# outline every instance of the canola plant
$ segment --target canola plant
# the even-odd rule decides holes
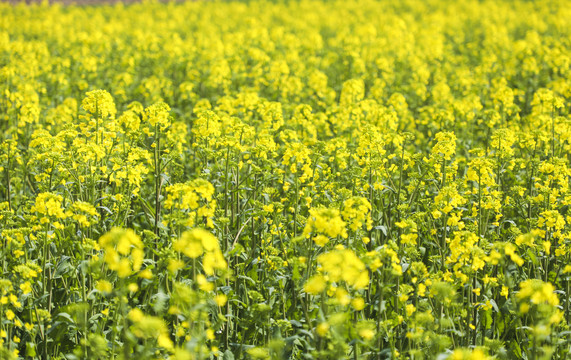
[[[0,359],[565,359],[571,356],[571,219],[570,206],[571,116],[571,8],[566,1],[330,1],[308,0],[274,2],[260,0],[244,2],[143,3],[87,6],[0,4]]]

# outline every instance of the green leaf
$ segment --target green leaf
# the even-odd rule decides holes
[[[30,357],[34,357],[37,355],[36,350],[36,345],[33,343],[29,342],[27,343],[26,344],[26,356]]]
[[[223,358],[223,360],[234,360],[235,358],[233,354],[230,350],[226,350],[224,353]]]

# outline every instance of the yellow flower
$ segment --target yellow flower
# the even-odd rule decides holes
[[[173,273],[173,274],[184,267],[184,263],[182,260],[174,259],[169,259],[168,268],[169,272]]]
[[[170,124],[170,120],[169,116],[170,108],[166,103],[162,102],[158,102],[150,106],[144,110],[144,118],[150,125],[152,127],[158,126],[160,130],[166,129]]]
[[[201,139],[209,139],[214,138],[220,135],[221,131],[221,124],[220,117],[214,112],[210,110],[200,110],[193,126],[192,133],[196,136]]]
[[[215,299],[216,304],[221,307],[225,305],[227,301],[227,296],[223,294],[218,294],[217,296],[216,294],[214,301]]]
[[[129,283],[127,286],[127,288],[130,293],[134,293],[138,291],[139,287],[136,283]]]
[[[109,269],[117,272],[118,276],[124,278],[139,270],[142,266],[144,254],[143,248],[143,244],[139,236],[132,229],[126,229],[114,228],[99,239],[99,245],[104,251],[104,260],[109,267]]]
[[[317,326],[316,331],[319,336],[324,337],[328,334],[330,327],[330,325],[326,322],[322,322]]]
[[[407,304],[405,307],[406,313],[409,317],[416,311],[416,307],[412,304]]]
[[[200,274],[196,276],[196,281],[199,286],[200,289],[206,292],[209,292],[214,290],[214,284],[213,284],[207,280],[205,276],[201,274]]]
[[[32,291],[32,286],[30,282],[28,280],[20,285],[20,289],[22,290],[23,294],[30,294]]]
[[[524,260],[516,253],[515,254],[516,246],[510,243],[507,243],[504,248],[505,254],[509,256],[511,260],[519,266],[521,266],[524,264]]]
[[[426,292],[426,285],[421,283],[421,284],[418,285],[418,292],[419,296],[425,296]]]
[[[500,295],[505,297],[507,300],[509,293],[509,288],[506,286],[502,286],[501,290]]]
[[[360,228],[365,224],[368,231],[372,228],[371,209],[372,209],[371,205],[367,199],[363,197],[352,197],[344,202],[342,214],[344,220],[349,224],[349,228],[354,231]]]
[[[37,195],[35,203],[30,210],[39,214],[57,219],[64,219],[67,217],[62,207],[62,196],[56,194],[44,192]]]
[[[104,119],[109,117],[114,119],[116,112],[116,108],[112,97],[107,91],[103,90],[92,90],[94,91],[87,92],[85,97],[82,102],[82,108],[91,115],[95,117]]]
[[[342,280],[356,289],[363,289],[369,285],[369,276],[364,264],[355,254],[352,250],[346,249],[337,249],[333,251],[319,255],[317,259],[318,263],[322,266],[323,270],[329,277],[331,281],[338,281]]]
[[[453,352],[449,358],[451,360],[486,360],[490,359],[482,350],[478,349],[471,350],[467,349],[458,349]],[[473,327],[472,323],[470,325]]]
[[[71,209],[65,214],[69,217],[71,217],[78,222],[80,226],[88,227],[96,223],[99,216],[98,212],[93,205],[81,201],[77,201],[72,204]]]
[[[520,283],[520,290],[516,296],[519,300],[529,300],[533,304],[546,303],[550,305],[555,306],[559,305],[559,300],[557,295],[555,292],[555,287],[551,283],[547,283],[542,281],[538,279],[530,279],[524,281]]]
[[[153,274],[151,270],[149,269],[144,269],[137,275],[141,278],[146,279],[148,280],[153,278]]]
[[[334,209],[312,209],[310,209],[310,215],[304,229],[304,235],[308,236],[312,233],[325,235],[331,238],[339,236],[345,238],[347,237],[346,224],[342,219],[338,210]]]
[[[99,291],[105,293],[111,293],[113,289],[113,285],[108,281],[104,280],[100,280],[96,282],[96,284],[95,288]]]
[[[209,232],[202,229],[197,228],[183,233],[180,239],[179,239],[173,243],[173,248],[177,251],[182,253],[190,258],[195,259],[204,254],[203,263],[204,271],[209,275],[214,274],[215,269],[226,269],[227,264],[219,247],[218,239]]]
[[[363,310],[365,307],[365,302],[363,298],[357,297],[359,298],[354,298],[351,303],[352,307],[357,311]]]
[[[402,234],[401,237],[401,243],[404,245],[410,245],[414,246],[416,245],[416,241],[418,237],[419,236],[415,233],[411,233],[407,234]]]
[[[368,328],[364,328],[364,329],[359,330],[359,336],[365,340],[370,340],[374,337],[375,333],[374,330]]]
[[[161,347],[165,348],[166,349],[172,349],[173,347],[173,343],[172,341],[166,332],[162,332],[158,337],[157,340],[157,344]]]
[[[340,305],[344,306],[348,305],[351,301],[351,299],[349,295],[346,290],[338,286],[335,290],[335,297],[337,301]]]
[[[18,299],[18,297],[14,294],[10,294],[8,297],[10,301],[11,304],[16,308],[20,308],[22,306]]]
[[[317,295],[321,293],[321,292],[325,290],[327,283],[325,279],[322,275],[314,275],[307,281],[304,287],[304,290],[308,293],[313,295]]]
[[[435,138],[437,142],[432,149],[432,154],[439,156],[446,160],[450,160],[454,154],[456,149],[456,135],[452,132],[448,132],[444,131],[436,134]]]
[[[329,238],[323,235],[318,235],[313,238],[313,239],[315,243],[316,244],[321,247],[325,246],[329,241]]]

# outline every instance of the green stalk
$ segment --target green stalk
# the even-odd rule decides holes
[[[160,213],[160,194],[161,190],[160,181],[160,137],[158,123],[155,126],[155,136],[156,144],[154,153],[155,177],[155,208],[154,231],[155,235],[159,236],[158,225]],[[153,254],[153,261],[155,257]]]

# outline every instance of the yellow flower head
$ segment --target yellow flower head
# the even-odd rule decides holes
[[[94,90],[86,93],[86,97],[82,100],[82,108],[88,113],[94,117],[103,119],[110,118],[114,118],[116,114],[116,109],[115,104],[111,95],[105,90]]]
[[[338,210],[334,209],[310,209],[310,215],[304,229],[304,235],[308,236],[312,233],[317,234],[321,234],[333,238],[339,236],[346,238],[347,236],[346,223],[342,219]]]
[[[108,265],[110,270],[116,271],[119,277],[126,277],[139,270],[142,266],[144,255],[143,244],[139,236],[133,230],[129,229],[114,228],[99,239],[99,245],[104,251],[104,260]]]
[[[211,275],[213,274],[215,269],[224,269],[227,264],[221,251],[219,246],[218,239],[208,231],[199,228],[195,228],[182,234],[181,238],[177,240],[173,243],[173,248],[177,251],[187,256],[192,259],[196,259],[204,254],[203,261],[203,267],[206,274]]]

